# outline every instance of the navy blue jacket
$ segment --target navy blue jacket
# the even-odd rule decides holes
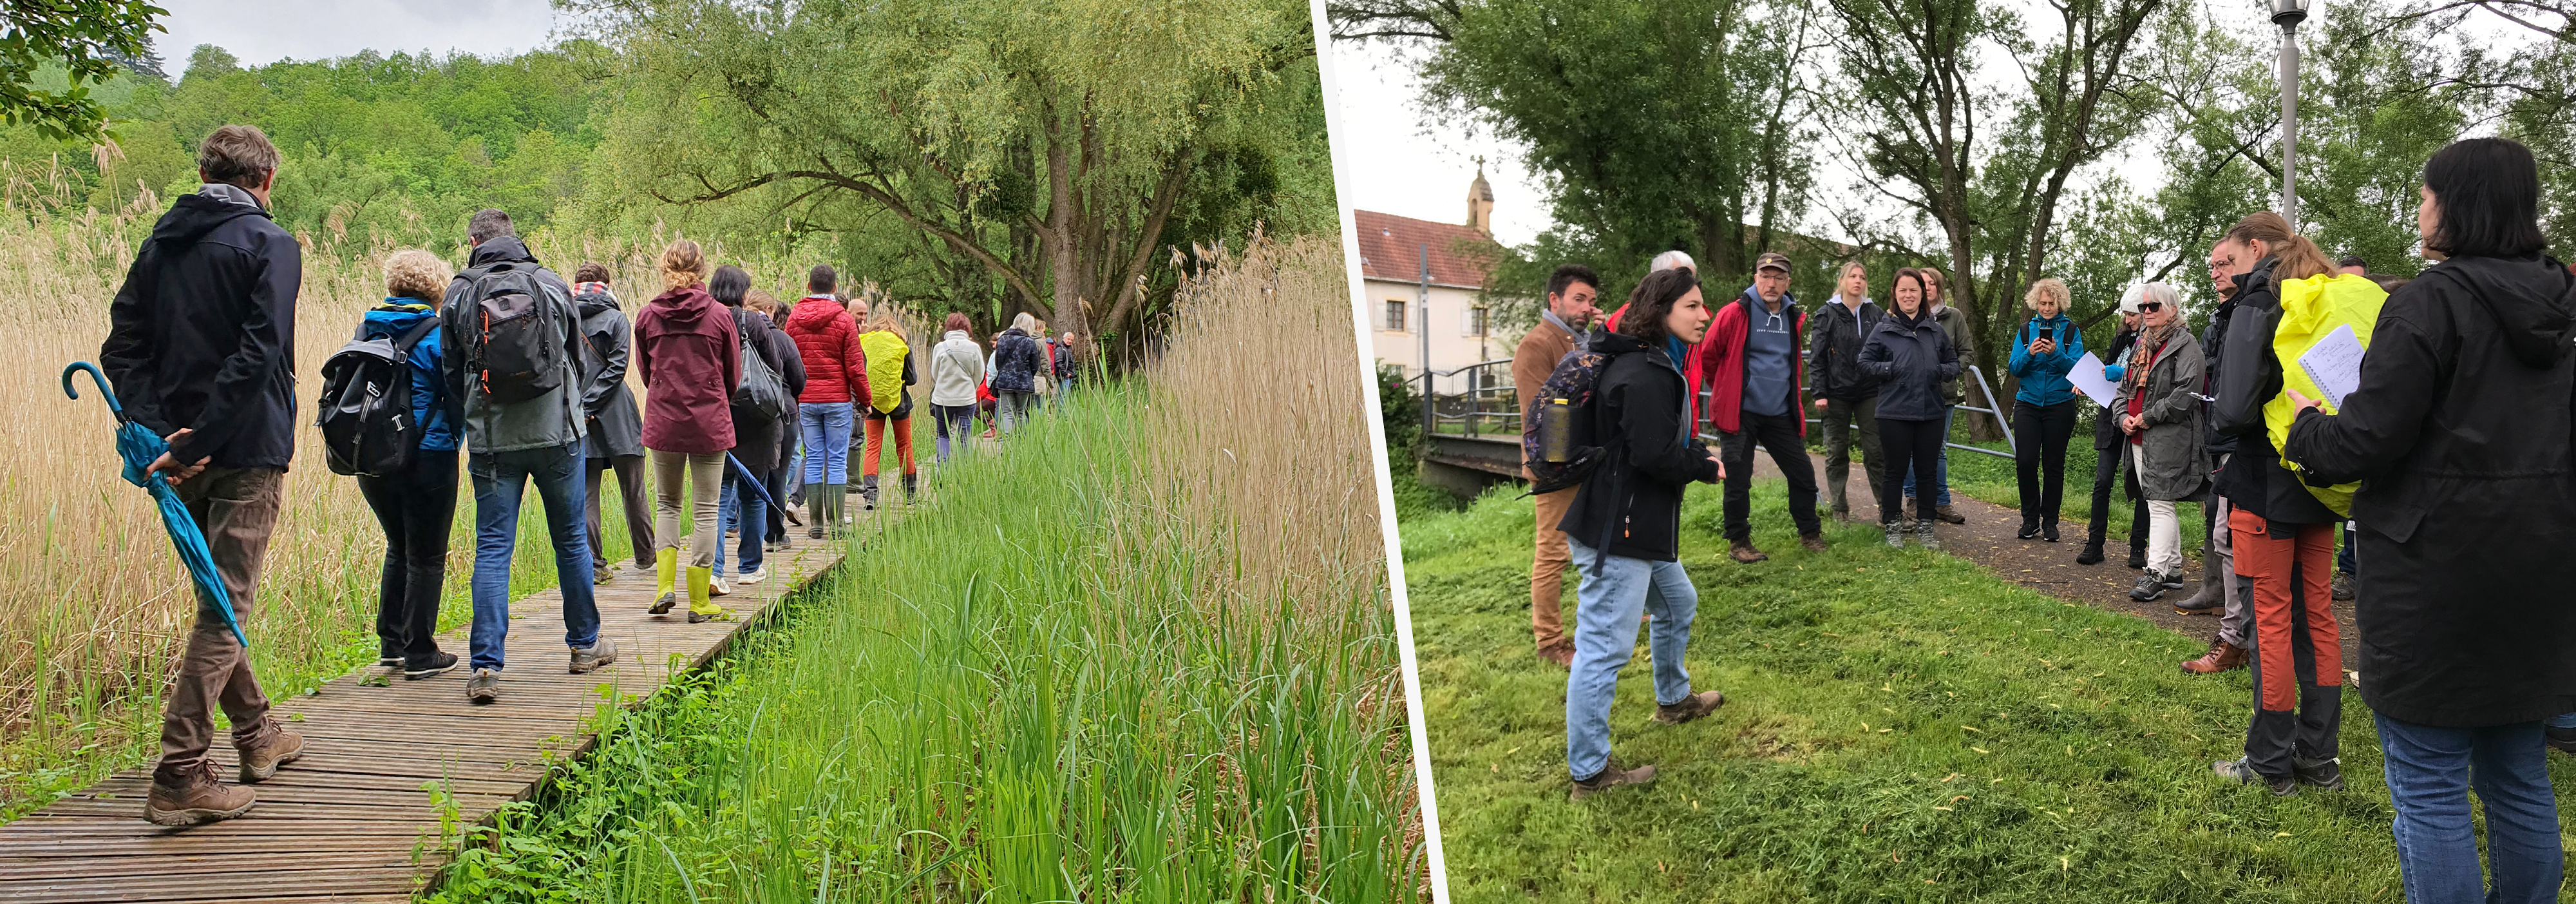
[[[294,423],[293,364],[295,309],[301,282],[300,246],[247,193],[229,185],[179,197],[143,243],[110,307],[111,328],[98,361],[128,416],[162,436],[187,427],[194,431],[171,445],[172,458],[186,465],[206,458],[213,467],[286,468],[292,455]]]

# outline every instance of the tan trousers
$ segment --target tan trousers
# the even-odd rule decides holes
[[[242,647],[206,598],[198,596],[199,607],[165,709],[158,777],[177,775],[205,758],[214,737],[213,712],[219,707],[231,724],[236,747],[260,744],[271,729],[267,717],[269,705]],[[283,469],[211,468],[176,486],[179,497],[206,538],[211,556],[238,620],[249,623],[267,549],[279,513],[284,477]]]
[[[1542,650],[1570,642],[1562,625],[1561,604],[1563,577],[1571,561],[1567,537],[1557,526],[1567,514],[1579,489],[1570,487],[1536,496],[1535,553],[1531,572],[1532,622],[1535,645]]]
[[[688,542],[690,567],[713,568],[721,538],[719,530],[719,502],[726,465],[726,453],[689,454],[648,449],[654,471],[652,483],[656,496],[655,551],[681,546],[682,527],[681,512],[684,476],[688,485],[692,527]]]

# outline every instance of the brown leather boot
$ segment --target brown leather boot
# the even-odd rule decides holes
[[[300,758],[303,740],[300,734],[285,727],[282,721],[269,717],[265,741],[253,746],[236,746],[240,762],[239,779],[243,784],[257,783],[273,776],[282,765]]]
[[[1574,643],[1569,640],[1562,641],[1539,648],[1537,652],[1540,657],[1561,669],[1569,669],[1575,653]]]
[[[1768,556],[1752,545],[1748,538],[1744,540],[1734,540],[1730,542],[1730,557],[1734,562],[1750,564],[1767,560]]]
[[[1800,540],[1802,547],[1812,552],[1826,552],[1829,546],[1820,533],[1802,536]]]
[[[223,785],[211,760],[200,760],[195,764],[173,770],[157,770],[147,797],[144,818],[153,824],[165,826],[185,826],[240,817],[255,805],[255,795],[249,788]]]
[[[2247,660],[2246,649],[2221,641],[2214,641],[2209,651],[2200,658],[2181,664],[2182,671],[2192,674],[2213,674],[2245,667]]]

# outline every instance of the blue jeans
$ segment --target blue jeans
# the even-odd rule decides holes
[[[767,523],[767,506],[756,492],[745,492],[740,489],[741,477],[728,465],[719,500],[720,523],[714,574],[721,577],[727,574],[727,558],[722,539],[723,533],[739,526],[742,532],[737,553],[740,574],[760,570],[764,560]]]
[[[1683,662],[1698,596],[1681,564],[1610,555],[1595,570],[1596,551],[1569,537],[1569,549],[1580,578],[1575,646],[1566,699],[1567,751],[1570,775],[1577,781],[1598,776],[1608,765],[1611,744],[1608,718],[1620,669],[1632,659],[1641,612],[1654,615],[1649,644],[1656,700],[1666,706],[1689,698],[1692,684]]]
[[[933,420],[937,428],[936,446],[937,462],[946,463],[951,455],[951,431],[955,432],[957,447],[961,450],[971,450],[974,417],[977,410],[976,405],[949,406],[935,404],[931,406]]]
[[[2383,715],[2376,717],[2388,787],[2396,812],[2393,828],[2406,897],[2409,904],[2539,904],[2558,901],[2564,866],[2555,802],[2548,774],[2540,722],[2478,728],[2443,728],[2403,722]],[[2478,841],[2473,835],[2469,792],[2473,787],[2485,811],[2493,892],[2489,894],[2480,872]]]
[[[545,511],[555,555],[567,646],[584,649],[596,643],[601,625],[593,592],[593,565],[588,543],[582,446],[576,443],[563,446],[469,455],[468,471],[474,484],[477,538],[475,560],[470,585],[473,609],[470,639],[472,668],[502,670],[509,619],[511,561],[517,541],[520,507],[527,484],[533,480]]]
[[[800,436],[806,451],[804,463],[804,483],[809,484],[847,484],[847,463],[854,412],[851,402],[821,404],[804,404],[799,407]]]
[[[1936,506],[1950,506],[1952,502],[1947,477],[1947,442],[1957,405],[1947,405],[1944,410],[1941,428],[1942,442],[1934,470],[1937,483]],[[1910,469],[1903,483],[1903,498],[1910,498],[1914,495],[1915,485],[1913,473]]]
[[[2336,563],[2338,572],[2348,575],[2357,574],[2354,556],[2354,535],[2353,522],[2345,522],[2342,540]]]

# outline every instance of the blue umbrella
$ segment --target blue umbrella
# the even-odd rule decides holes
[[[165,525],[202,598],[209,600],[239,642],[248,645],[229,600],[229,595],[217,572],[203,534],[165,476],[146,473],[151,463],[167,451],[167,441],[127,416],[98,367],[87,362],[74,362],[65,368],[60,379],[68,397],[79,398],[73,383],[74,373],[85,370],[92,376],[119,423],[115,443],[124,462],[123,479],[150,492],[156,502]]]
[[[767,491],[764,485],[750,472],[748,468],[728,451],[727,461],[738,479],[737,483],[746,489],[742,491],[756,494],[761,501],[774,508],[780,508]]]

